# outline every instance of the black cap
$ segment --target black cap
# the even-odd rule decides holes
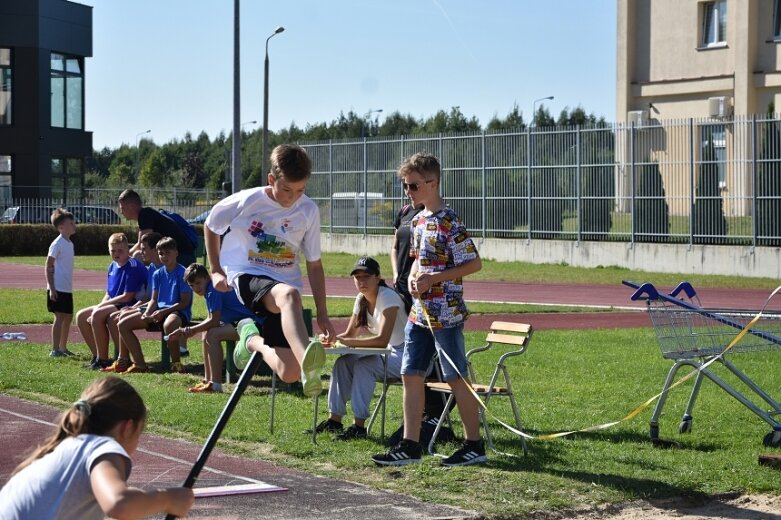
[[[351,273],[351,276],[356,274],[356,272],[365,272],[372,275],[380,275],[380,267],[377,261],[370,257],[364,256],[357,260]]]

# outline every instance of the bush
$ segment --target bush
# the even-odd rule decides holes
[[[9,256],[46,256],[49,246],[59,233],[53,226],[45,224],[9,224],[0,226],[0,251]],[[122,232],[126,234],[130,243],[135,243],[138,232],[137,228],[125,225],[108,225],[86,224],[77,226],[76,233],[72,238],[76,255],[108,254],[108,240],[111,234],[118,232]]]

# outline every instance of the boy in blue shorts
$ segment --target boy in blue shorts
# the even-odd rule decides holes
[[[112,261],[108,268],[107,275],[107,290],[102,300],[99,304],[82,309],[77,315],[77,325],[80,331],[92,353],[92,361],[85,367],[97,370],[110,366],[112,362],[109,358],[108,349],[109,336],[108,321],[111,314],[134,303],[136,293],[141,290],[146,279],[146,269],[142,262],[130,257],[127,237],[122,233],[115,233],[110,236],[108,243]]]
[[[411,223],[411,256],[416,257],[407,282],[414,302],[405,331],[405,345],[401,371],[403,384],[404,438],[387,453],[371,457],[377,465],[404,465],[421,462],[422,448],[419,439],[424,401],[425,377],[436,349],[440,356],[443,378],[451,387],[462,419],[466,439],[463,446],[452,455],[441,462],[446,466],[457,466],[486,462],[485,447],[480,437],[478,403],[466,384],[468,375],[464,344],[463,325],[469,314],[463,298],[462,277],[481,270],[481,261],[475,245],[455,212],[447,206],[439,193],[441,170],[438,160],[433,155],[417,153],[401,164],[398,175],[413,205],[423,204],[424,208]]]
[[[240,340],[236,347],[234,358],[237,367],[243,368],[254,351],[261,352],[265,361],[281,380],[289,383],[301,379],[304,395],[317,396],[323,391],[320,376],[326,358],[322,343],[316,340],[310,342],[302,314],[302,299],[303,283],[299,259],[302,254],[305,258],[308,278],[317,310],[317,321],[326,341],[334,340],[335,332],[327,313],[324,270],[320,258],[320,216],[318,206],[303,193],[311,175],[311,161],[302,147],[283,143],[271,152],[268,186],[246,189],[225,198],[213,207],[204,225],[205,244],[209,260],[213,286],[220,291],[235,290],[241,301],[255,314],[264,318],[264,337],[260,337],[259,330],[252,319],[242,320],[238,325]],[[280,329],[282,333],[273,337],[267,333],[266,328]],[[230,232],[221,243],[221,237],[229,228]]]
[[[73,303],[72,286],[74,259],[74,249],[71,237],[76,232],[76,226],[73,214],[61,208],[57,208],[51,215],[51,223],[57,230],[59,234],[51,244],[48,251],[46,263],[47,303],[47,310],[55,315],[52,327],[52,349],[49,356],[58,357],[73,355],[67,348],[68,337],[73,315]]]
[[[239,341],[239,336],[235,327],[240,320],[249,318],[254,321],[258,328],[264,321],[253,313],[240,302],[234,291],[221,292],[214,289],[207,270],[202,264],[193,263],[185,271],[184,278],[195,294],[205,297],[208,314],[208,318],[195,326],[178,328],[168,337],[175,336],[187,338],[202,332],[205,377],[202,382],[189,389],[190,393],[207,393],[222,392],[222,373],[223,361],[222,340]]]
[[[154,324],[160,325],[166,335],[189,323],[191,316],[192,291],[184,280],[184,267],[177,262],[177,243],[172,237],[164,237],[157,242],[157,250],[162,266],[154,272],[152,283],[152,295],[145,311],[140,314],[131,314],[120,319],[118,326],[121,340],[127,347],[133,363],[124,374],[149,372],[149,368],[145,361],[139,341],[133,330],[145,329]],[[172,363],[171,372],[184,373],[185,369],[180,360],[179,338],[175,336],[167,341]]]

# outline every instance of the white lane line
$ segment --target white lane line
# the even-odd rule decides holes
[[[208,466],[204,466],[204,470],[223,476],[241,480],[254,484],[268,484],[262,481],[247,477],[237,475],[214,468]],[[192,466],[193,462],[146,449],[139,447],[137,451],[150,455],[158,457],[187,466]],[[0,412],[25,420],[54,427],[58,426],[54,423],[50,422],[2,408],[0,408]]]

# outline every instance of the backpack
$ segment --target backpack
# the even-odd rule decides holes
[[[160,214],[164,215],[174,221],[179,227],[192,244],[193,249],[197,249],[198,237],[197,233],[193,225],[186,221],[182,216],[175,212],[162,209],[159,209]]]

